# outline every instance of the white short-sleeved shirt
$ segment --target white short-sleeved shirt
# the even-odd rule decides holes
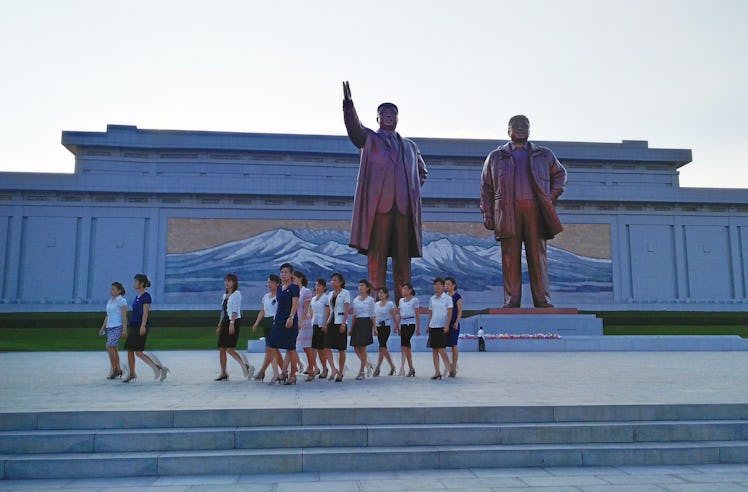
[[[275,295],[271,297],[270,293],[266,293],[262,299],[262,304],[265,318],[274,318],[277,311],[277,300]]]
[[[401,298],[399,302],[399,312],[401,320],[401,324],[406,325],[415,324],[416,320],[417,313],[420,307],[419,303],[418,298],[412,297],[410,301],[406,301],[405,298]]]
[[[111,328],[123,326],[123,320],[121,310],[122,307],[127,307],[127,300],[122,296],[120,295],[115,298],[111,298],[108,300],[106,305],[107,321],[106,327]]]
[[[480,328],[477,333],[477,336],[483,338],[485,334],[484,330],[481,328]]]
[[[333,292],[329,294],[329,302],[330,308],[333,312],[334,316],[333,320],[334,324],[340,324],[343,322],[345,314],[345,303],[350,303],[350,294],[346,289],[342,289],[335,299],[335,305],[333,305],[333,298],[335,297],[335,293]]]
[[[394,302],[387,300],[383,307],[380,302],[376,302],[375,306],[375,310],[376,324],[380,325],[384,322],[384,326],[393,326],[394,322],[391,312],[395,309]]]
[[[352,305],[352,309],[354,317],[359,318],[369,318],[374,317],[374,300],[371,296],[367,296],[363,301],[359,295],[353,301]]]
[[[328,293],[324,293],[320,296],[318,298],[315,294],[311,301],[312,315],[312,324],[322,327],[326,324],[327,320],[325,314],[326,316],[326,309],[329,303],[329,297]]]
[[[452,297],[445,293],[444,293],[439,297],[433,295],[430,300],[431,320],[429,324],[429,328],[444,328],[447,324],[448,309],[453,308],[453,302]]]
[[[241,319],[241,305],[242,297],[240,291],[235,291],[229,296],[227,306],[227,313],[230,320],[232,313],[237,313],[236,319]],[[227,294],[223,293],[222,302],[226,299]]]

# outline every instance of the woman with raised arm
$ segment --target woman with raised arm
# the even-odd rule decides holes
[[[129,329],[127,334],[123,333],[126,337],[125,348],[128,352],[129,375],[122,382],[128,383],[137,379],[135,368],[135,360],[136,356],[145,362],[154,372],[154,379],[165,380],[170,370],[161,364],[160,360],[152,354],[145,354],[146,341],[150,326],[150,309],[153,300],[146,290],[151,284],[146,274],[136,274],[134,278],[134,287],[137,293],[132,306],[132,313],[128,325]]]
[[[397,315],[397,311],[393,302],[389,300],[389,292],[386,287],[382,287],[378,293],[378,301],[375,305],[375,336],[377,336],[379,345],[379,352],[377,365],[373,375],[375,377],[379,376],[383,360],[386,359],[390,366],[390,376],[395,375],[395,367],[391,356],[387,347],[387,343],[391,333],[392,327],[396,326]]]
[[[293,266],[285,262],[280,269],[281,284],[278,288],[276,293],[277,303],[277,310],[272,330],[269,337],[268,346],[272,351],[272,356],[282,368],[285,361],[280,351],[295,352],[298,332],[298,319],[297,312],[299,305],[299,287],[293,283]],[[283,373],[280,377],[275,376],[270,384],[274,384],[282,381],[285,385],[296,384],[297,365],[293,363],[290,366],[290,377]],[[289,358],[292,362],[296,354],[290,354]]]
[[[351,301],[349,292],[344,289],[345,285],[345,280],[342,274],[336,272],[332,274],[330,279],[332,291],[329,297],[329,303],[330,313],[326,325],[324,343],[326,357],[332,371],[329,380],[338,382],[342,382],[345,370],[346,353],[347,345],[347,327]],[[337,369],[335,369],[334,361],[332,350],[338,350],[339,356],[339,361]]]
[[[354,320],[351,330],[350,344],[354,349],[360,361],[360,370],[355,380],[364,380],[366,372],[370,377],[373,371],[373,366],[367,361],[367,347],[373,343],[374,309],[375,302],[371,296],[372,287],[368,280],[363,279],[359,281],[358,288],[359,294],[351,303]]]
[[[245,355],[236,351],[236,347],[239,336],[241,320],[241,295],[237,275],[229,273],[224,278],[225,292],[222,299],[221,317],[216,332],[218,339],[219,360],[221,372],[216,381],[226,381],[229,377],[227,371],[227,354],[231,356],[241,365],[244,377],[248,379],[252,377],[255,369],[248,362]]]
[[[277,302],[276,295],[278,287],[280,284],[280,277],[275,274],[270,274],[267,281],[268,292],[263,295],[261,302],[261,308],[255,322],[251,328],[254,333],[257,329],[258,325],[262,325],[265,344],[265,357],[260,370],[254,378],[255,381],[263,381],[268,366],[272,364],[274,377],[278,377],[279,373],[275,359],[271,357],[272,351],[267,345],[270,333],[271,333],[277,309]]]
[[[451,347],[451,371],[444,370],[443,376],[456,377],[458,368],[458,347],[460,331],[460,324],[462,316],[462,305],[463,303],[461,294],[457,292],[458,286],[454,277],[445,277],[445,289],[447,294],[452,297],[453,304],[453,308],[449,322],[449,330],[447,334],[446,347]]]
[[[127,302],[124,296],[126,291],[120,282],[112,282],[110,290],[110,298],[107,302],[106,307],[106,315],[99,334],[107,337],[106,348],[109,356],[111,369],[107,379],[112,380],[120,377],[124,374],[120,366],[120,361],[118,349],[120,340],[123,334],[123,327],[127,325]]]
[[[411,339],[414,334],[420,337],[419,302],[415,295],[416,293],[410,281],[403,284],[401,292],[402,297],[399,302],[399,308],[398,321],[396,324],[396,333],[399,332],[401,339],[401,364],[399,376],[404,376],[404,366],[407,359],[409,370],[406,377],[415,377],[415,371],[412,358]]]
[[[320,379],[325,379],[329,376],[328,367],[328,361],[324,351],[325,325],[330,313],[329,300],[327,292],[327,284],[324,278],[317,278],[315,286],[315,293],[310,302],[309,309],[309,315],[312,325],[312,339],[310,351],[310,359],[315,362],[315,368],[318,355],[322,368],[320,375]],[[314,376],[310,375],[306,378],[309,381]],[[335,369],[334,363],[331,366],[334,373]]]

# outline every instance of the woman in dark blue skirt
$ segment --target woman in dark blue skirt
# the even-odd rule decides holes
[[[300,291],[299,287],[292,282],[293,266],[285,262],[280,269],[281,284],[278,288],[276,296],[277,302],[277,309],[272,330],[266,344],[271,349],[278,364],[283,368],[283,357],[280,350],[286,350],[290,352],[295,352],[298,333],[298,318],[297,314]],[[274,384],[282,380],[286,384],[295,384],[297,368],[295,364],[291,364],[291,374],[287,380],[283,374],[279,377],[274,377],[270,384]]]

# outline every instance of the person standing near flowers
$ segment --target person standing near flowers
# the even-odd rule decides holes
[[[154,371],[154,379],[165,380],[170,370],[161,364],[160,360],[155,355],[144,353],[150,325],[150,309],[153,300],[146,290],[151,284],[146,274],[136,274],[134,278],[134,287],[137,293],[132,306],[132,315],[128,323],[129,333],[122,335],[126,337],[125,348],[128,352],[129,375],[122,382],[127,383],[136,380],[135,361],[136,356],[145,362]]]
[[[254,368],[248,362],[243,353],[239,353],[235,350],[238,340],[241,321],[241,303],[242,299],[237,275],[229,273],[224,278],[225,291],[222,301],[221,317],[217,329],[219,357],[221,372],[216,381],[223,381],[228,380],[227,365],[227,354],[231,355],[241,366],[245,378],[251,378],[254,372]]]
[[[120,361],[118,349],[120,340],[123,334],[123,327],[127,325],[127,302],[124,296],[126,291],[120,282],[112,282],[110,290],[110,298],[107,302],[106,307],[106,315],[99,333],[102,336],[107,335],[106,348],[109,356],[111,369],[107,379],[112,380],[121,377],[123,373],[120,366]]]
[[[485,337],[485,332],[483,326],[480,326],[478,332],[477,331],[478,342],[478,346],[479,352],[486,352]]]
[[[451,313],[451,317],[449,321],[449,330],[446,339],[446,347],[451,347],[451,371],[444,370],[443,376],[456,377],[458,366],[457,367],[458,357],[458,345],[460,333],[460,323],[462,316],[462,296],[457,292],[458,286],[456,280],[452,277],[446,277],[444,283],[447,295],[451,296],[453,304],[453,308]]]

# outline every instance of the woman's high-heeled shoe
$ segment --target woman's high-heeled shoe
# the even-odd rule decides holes
[[[373,377],[377,377],[381,375],[380,368],[378,367],[374,370]]]
[[[270,381],[268,384],[270,385],[274,385],[279,383],[282,384],[283,384],[283,380],[278,376],[274,376]]]
[[[366,375],[367,377],[371,377],[373,373],[374,369],[374,368],[373,364],[369,363],[367,363],[366,368]]]
[[[261,372],[254,376],[254,381],[258,381],[262,382],[264,380],[265,376],[265,372]]]
[[[415,373],[415,369],[411,369],[407,375],[407,377],[415,377],[416,371]]]
[[[365,378],[365,374],[362,370],[362,372],[359,372],[355,379],[358,380],[364,380]]]
[[[343,377],[342,372],[341,374],[339,370],[338,373],[338,374],[336,378],[335,377],[335,382],[337,382],[339,383],[343,381]]]
[[[305,382],[311,382],[315,381],[315,377],[313,373],[306,376],[308,377],[305,378]]]
[[[160,366],[160,379],[159,377],[160,382],[163,382],[167,377],[167,375],[170,371],[170,369],[164,366]]]
[[[285,385],[296,385],[297,381],[297,379],[295,375],[286,379],[283,383]]]
[[[221,375],[214,380],[215,381],[227,381],[229,378],[227,373],[222,375]]]
[[[136,375],[129,374],[128,377],[123,380],[123,383],[127,383],[138,380]]]
[[[328,369],[325,369],[320,375],[319,373],[319,378],[323,380],[327,379],[329,374],[329,373]]]
[[[340,373],[340,371],[336,369],[336,370],[331,371],[331,373],[329,377],[329,381],[334,381]]]
[[[398,374],[399,377],[401,377],[405,376],[405,373],[403,368],[401,368]]]
[[[442,375],[441,374],[437,374],[433,376],[430,378],[433,380],[440,380],[442,379]]]
[[[392,367],[391,368],[391,369],[389,373],[389,376],[393,376],[395,375],[395,371],[396,371],[394,366]]]

